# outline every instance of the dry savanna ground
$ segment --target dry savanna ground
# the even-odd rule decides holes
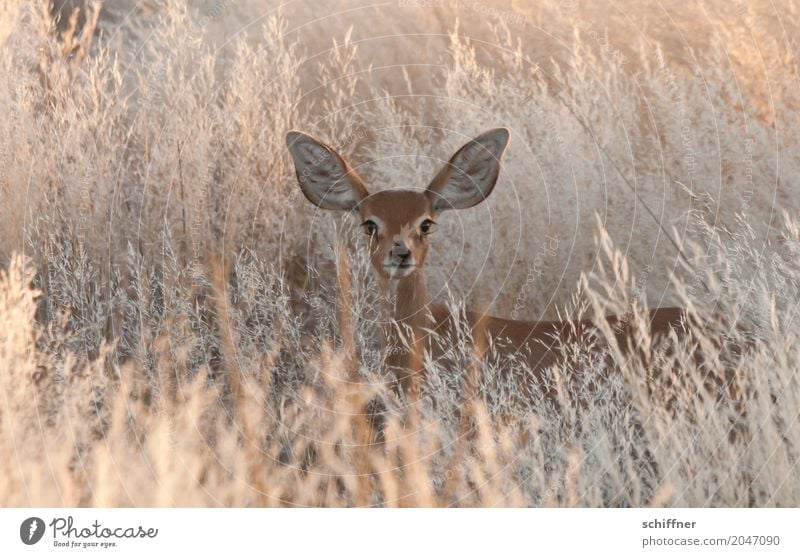
[[[798,280],[800,276],[800,92],[796,54],[800,9],[796,2],[562,0],[390,2],[218,0],[3,0],[0,11],[0,506],[800,506],[800,338]],[[426,265],[431,292],[454,306],[489,307],[495,315],[533,320],[627,312],[664,305],[687,307],[699,347],[676,341],[655,356],[597,358],[567,345],[563,362],[550,370],[558,400],[516,400],[511,386],[467,394],[464,371],[474,364],[488,378],[510,363],[490,358],[474,363],[468,341],[453,347],[465,363],[460,372],[429,361],[421,399],[412,402],[388,388],[375,318],[375,281],[365,261],[363,239],[353,219],[313,209],[298,190],[283,136],[294,127],[322,136],[353,161],[370,188],[423,187],[456,147],[486,128],[508,126],[512,140],[496,190],[486,204],[442,216]],[[383,438],[372,443],[367,408],[383,408]],[[341,326],[341,283],[348,284],[348,333]],[[578,374],[583,386],[564,388],[564,377]],[[592,378],[612,376],[599,390]]]

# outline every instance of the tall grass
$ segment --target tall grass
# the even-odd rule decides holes
[[[776,15],[759,6],[724,10],[641,4],[624,14],[579,2],[422,8],[326,2],[315,8],[263,6],[261,2],[108,1],[56,22],[48,5],[18,1],[0,6],[0,262],[5,270],[0,281],[0,505],[260,506],[277,505],[494,506],[796,506],[800,500],[797,463],[800,448],[797,314],[800,232],[796,221],[798,90],[792,39],[800,24],[792,2]],[[383,371],[379,334],[380,303],[352,219],[315,212],[298,191],[283,137],[289,128],[316,132],[350,157],[371,188],[421,187],[465,138],[498,124],[511,127],[513,139],[500,182],[486,205],[442,218],[427,261],[432,294],[456,307],[487,305],[498,315],[529,319],[624,313],[637,324],[638,351],[600,357],[566,345],[564,364],[549,372],[558,400],[520,400],[514,386],[495,380],[518,359],[491,356],[476,364],[466,337],[454,347],[461,372],[426,361],[428,379],[418,402],[396,395]],[[694,344],[674,338],[654,347],[641,318],[645,306],[686,306],[692,318]],[[465,387],[471,365],[479,365],[482,379],[477,395]],[[679,258],[658,223],[677,240],[687,259]],[[645,214],[629,183],[660,221]]]

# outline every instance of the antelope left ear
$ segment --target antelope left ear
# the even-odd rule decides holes
[[[493,190],[499,176],[502,157],[508,145],[510,137],[509,130],[505,128],[496,128],[482,134],[460,148],[434,178],[426,192],[432,202],[434,210],[438,212],[447,209],[460,209],[472,207],[485,200]]]

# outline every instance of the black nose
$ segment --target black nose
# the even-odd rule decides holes
[[[405,246],[399,245],[395,245],[391,252],[392,256],[400,260],[400,263],[403,263],[410,255],[410,250]]]

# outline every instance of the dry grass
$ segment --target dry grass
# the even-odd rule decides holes
[[[0,5],[0,262],[5,269],[0,287],[0,506],[206,506],[324,505],[479,506],[797,506],[800,502],[800,413],[798,297],[800,233],[796,222],[800,91],[794,52],[800,17],[793,2],[721,9],[722,2],[618,5],[554,0],[531,6],[473,3],[427,8],[331,1],[277,11],[257,2],[106,1],[101,10],[55,25],[45,4],[13,0]],[[645,305],[683,304],[694,317],[699,348],[676,341],[632,357],[594,358],[569,346],[563,367],[551,371],[559,402],[517,401],[510,385],[465,401],[465,377],[427,363],[430,380],[420,401],[411,403],[388,389],[377,339],[375,290],[350,220],[313,211],[296,188],[283,138],[289,128],[306,129],[328,139],[355,162],[371,188],[419,187],[465,137],[498,125],[509,125],[514,136],[501,181],[487,204],[443,218],[428,258],[431,291],[459,306],[491,305],[495,314],[528,319],[628,311],[635,320]],[[611,160],[681,245],[692,265],[682,264],[656,222],[644,212]],[[365,408],[383,407],[384,437],[376,443]],[[518,362],[490,358],[480,366],[487,378]],[[473,349],[464,341],[454,348],[468,370]],[[578,371],[584,403],[563,382]],[[594,378],[608,371],[616,378],[597,390]],[[346,317],[338,284],[350,282]],[[651,341],[640,327],[641,346]]]

